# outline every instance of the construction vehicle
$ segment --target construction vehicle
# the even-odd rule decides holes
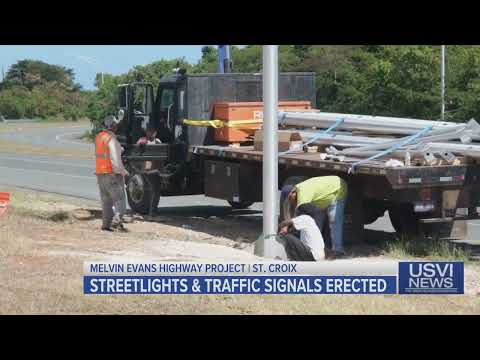
[[[262,200],[262,152],[247,143],[233,146],[215,141],[215,127],[186,125],[183,120],[205,121],[212,120],[217,106],[226,102],[245,103],[262,101],[262,74],[219,73],[215,74],[189,74],[178,68],[176,73],[162,77],[155,93],[153,85],[148,83],[125,84],[119,87],[120,115],[123,119],[117,136],[125,150],[121,158],[131,175],[126,178],[128,203],[133,211],[147,214],[157,207],[160,197],[201,194],[226,201],[235,209],[242,209]],[[466,235],[466,220],[480,219],[480,166],[474,162],[452,165],[387,167],[384,163],[373,161],[362,163],[352,173],[349,164],[333,158],[323,159],[316,153],[299,151],[279,153],[279,189],[286,184],[294,184],[307,178],[335,174],[345,179],[350,187],[346,210],[346,242],[361,240],[364,225],[371,224],[388,211],[393,226],[397,232],[409,237],[420,234],[459,239]],[[309,102],[312,108],[316,107],[315,73],[280,73],[279,78],[279,101]],[[143,133],[148,122],[156,127],[162,144],[148,145],[137,145],[136,141]]]

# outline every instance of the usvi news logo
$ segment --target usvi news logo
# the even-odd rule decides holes
[[[399,294],[464,294],[464,262],[399,262]]]

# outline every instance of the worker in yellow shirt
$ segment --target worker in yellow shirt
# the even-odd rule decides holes
[[[343,232],[344,212],[347,193],[347,185],[345,181],[337,176],[324,176],[311,178],[296,185],[288,185],[282,188],[281,201],[281,206],[288,205],[295,215],[310,215],[315,221],[320,230],[322,230],[325,217],[328,216],[333,250],[336,257],[341,257],[345,255],[343,244]],[[313,207],[309,207],[309,213],[302,212],[303,207],[299,208],[302,204],[311,204],[316,205]]]

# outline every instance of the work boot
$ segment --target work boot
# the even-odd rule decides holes
[[[111,232],[115,231],[110,227],[102,226],[101,230],[103,231],[107,231]]]
[[[127,230],[122,223],[118,223],[120,224],[113,224],[112,227],[113,231],[120,232],[124,232],[124,233],[128,232],[128,228]]]
[[[343,259],[347,258],[347,256],[345,252],[343,251],[333,251],[332,258],[335,259]]]

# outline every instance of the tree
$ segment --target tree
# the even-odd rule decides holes
[[[66,68],[62,66],[48,64],[37,60],[21,60],[11,66],[5,77],[5,82],[6,82],[12,85],[21,85],[26,87],[31,90],[34,87],[49,82],[55,82],[62,86],[66,87],[68,89],[73,89],[77,86],[74,82],[74,70]]]
[[[440,112],[440,53],[439,46],[413,45],[406,46],[390,45],[280,45],[279,50],[279,71],[307,71],[316,73],[317,107],[324,111],[432,119],[438,119]],[[447,55],[447,119],[455,121],[465,121],[472,117],[480,118],[480,46],[448,46]],[[191,73],[214,73],[218,71],[218,49],[213,46],[203,46],[201,59],[195,64],[189,64],[183,59],[167,60],[163,59],[144,66],[136,66],[126,73],[112,78],[115,83],[136,81],[140,79],[151,82],[156,88],[161,76],[171,73],[177,61]],[[262,71],[262,45],[249,45],[242,48],[235,46],[231,47],[234,72],[257,73]],[[103,116],[109,111],[114,112],[113,100],[107,92],[111,90],[115,98],[117,92],[107,86],[99,87],[97,75],[97,91],[92,95],[90,109],[91,116]]]
[[[48,64],[37,60],[22,60],[11,66],[5,77],[5,81],[0,85],[0,113],[9,118],[18,118],[22,117],[37,118],[55,117],[75,120],[85,115],[85,101],[86,97],[79,84],[75,82],[75,76],[73,70],[60,66]]]

